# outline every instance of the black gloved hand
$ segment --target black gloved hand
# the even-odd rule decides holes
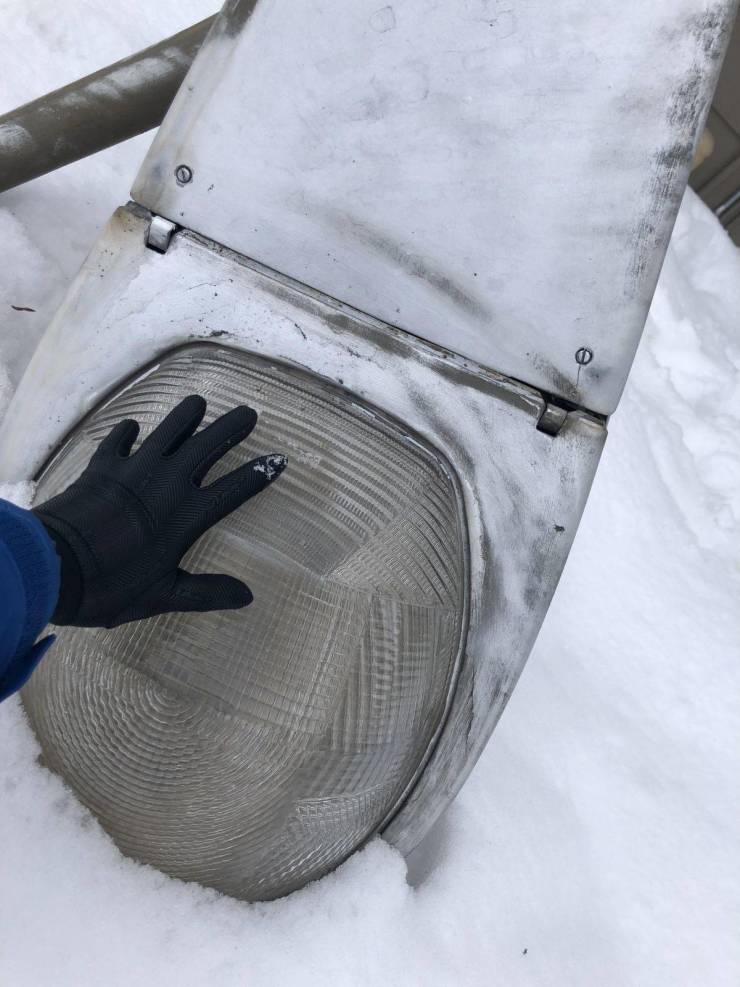
[[[52,623],[88,627],[110,627],[167,612],[236,609],[250,604],[253,595],[244,583],[226,574],[191,574],[178,567],[183,554],[205,531],[278,478],[287,464],[285,457],[275,454],[257,458],[203,488],[200,484],[210,468],[232,447],[250,434],[258,418],[255,410],[239,406],[194,435],[206,411],[206,400],[193,394],[171,411],[134,454],[128,455],[139,432],[139,424],[129,418],[117,424],[100,444],[81,476],[65,491],[33,509],[55,542],[61,561],[61,592]]]

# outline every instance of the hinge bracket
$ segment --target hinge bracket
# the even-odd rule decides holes
[[[173,235],[178,228],[176,224],[160,216],[154,215],[151,219],[148,229],[146,239],[146,243],[147,247],[161,253],[165,253],[168,249]]]
[[[537,429],[553,436],[558,434],[568,415],[568,410],[561,406],[550,401],[546,401],[544,409],[537,423]]]

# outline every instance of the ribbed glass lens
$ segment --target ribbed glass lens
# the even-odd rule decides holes
[[[183,396],[198,391],[208,399],[208,420],[243,402],[259,410],[255,433],[219,464],[219,474],[260,453],[286,452],[290,466],[277,483],[206,534],[183,561],[193,571],[222,571],[245,579],[255,595],[251,607],[235,612],[166,615],[113,630],[62,629],[55,647],[24,691],[24,702],[47,759],[95,813],[124,852],[173,874],[249,900],[278,897],[331,870],[380,827],[397,806],[422,765],[444,717],[464,636],[467,586],[466,535],[460,497],[449,468],[433,448],[349,395],[311,375],[228,348],[199,345],[176,350],[105,403],[78,426],[42,475],[37,498],[44,500],[60,491],[80,473],[98,442],[123,416],[138,419],[146,435]]]

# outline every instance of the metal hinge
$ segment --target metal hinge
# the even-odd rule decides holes
[[[570,402],[553,400],[552,395],[542,395],[545,402],[544,408],[536,425],[537,429],[551,436],[557,436],[571,415],[590,420],[594,424],[606,429],[607,423],[607,417]]]
[[[567,409],[551,401],[546,401],[544,409],[537,423],[537,429],[553,436],[558,434],[567,417],[568,413]]]
[[[150,222],[146,238],[146,245],[151,249],[161,253],[165,253],[169,247],[173,234],[178,228],[176,224],[162,217],[154,215]]]

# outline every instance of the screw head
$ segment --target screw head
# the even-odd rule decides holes
[[[589,364],[592,360],[594,355],[592,350],[586,347],[580,347],[575,354],[575,359],[578,364],[583,366]]]
[[[193,172],[191,168],[185,164],[181,164],[176,167],[174,174],[178,185],[185,185],[191,182],[193,178]]]

